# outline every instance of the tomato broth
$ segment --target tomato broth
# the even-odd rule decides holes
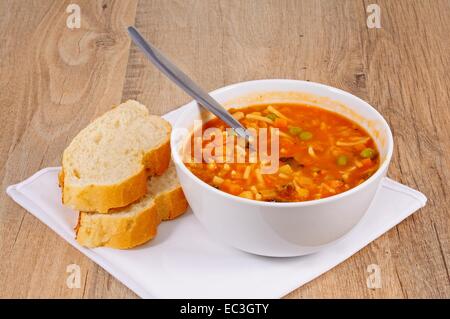
[[[186,162],[187,168],[195,175],[208,184],[230,194],[253,200],[284,202],[292,202],[305,201],[323,198],[338,194],[355,187],[369,178],[380,166],[379,154],[374,141],[365,129],[351,120],[336,113],[314,106],[284,103],[284,104],[257,105],[238,109],[231,109],[230,112],[245,128],[264,129],[278,128],[279,146],[278,170],[270,174],[263,174],[261,169],[263,164],[259,161],[252,163],[232,163],[216,161]],[[217,117],[203,124],[202,131],[211,128],[219,128],[225,136],[231,132],[226,124]],[[211,141],[202,141],[201,144],[204,150]],[[190,145],[195,143],[193,134]]]

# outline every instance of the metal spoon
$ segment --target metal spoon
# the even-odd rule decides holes
[[[236,132],[238,136],[242,137],[249,141],[251,135],[247,132],[245,127],[241,124],[224,108],[220,104],[176,66],[171,62],[156,48],[145,40],[135,27],[130,26],[128,29],[128,33],[133,41],[145,54],[156,67],[183,90],[200,104],[222,120],[232,128]]]

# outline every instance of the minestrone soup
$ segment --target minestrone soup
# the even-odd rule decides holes
[[[278,169],[270,174],[262,174],[261,168],[264,163],[260,161],[243,163],[214,161],[187,161],[185,164],[192,173],[208,184],[230,194],[253,200],[283,202],[294,202],[320,199],[344,192],[364,182],[378,169],[380,163],[379,154],[373,139],[363,128],[354,122],[336,113],[313,106],[293,104],[270,104],[229,110],[232,114],[245,128],[264,129],[278,128]],[[219,128],[225,136],[233,133],[224,122],[216,118],[203,125],[202,132],[209,128]],[[201,140],[200,144],[204,151],[212,140]],[[194,134],[191,139],[191,145],[195,145]],[[247,145],[246,152],[250,151]]]

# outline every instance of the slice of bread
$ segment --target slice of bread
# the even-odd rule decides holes
[[[62,162],[62,171],[60,175],[60,183],[63,195],[63,203],[79,211],[106,213],[111,209],[128,205],[144,196],[147,191],[147,177],[154,175],[160,175],[166,170],[170,160],[170,149],[169,142],[171,127],[169,123],[158,116],[150,115],[146,107],[136,101],[130,100],[109,111],[92,122],[76,136],[64,152]]]
[[[131,248],[142,244],[153,238],[156,234],[159,223],[163,220],[170,220],[182,214],[186,211],[188,205],[178,181],[173,163],[162,176],[151,177],[148,181],[148,194],[140,200],[126,207],[118,209],[111,210],[110,214],[105,214],[81,212],[79,216],[78,223],[75,229],[77,234],[76,239],[80,244],[89,247],[96,247],[103,246],[121,249]]]

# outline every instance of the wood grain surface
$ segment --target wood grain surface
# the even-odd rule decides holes
[[[388,0],[291,0],[250,0],[234,1],[184,0],[56,1],[0,0],[0,176],[2,188],[0,195],[0,297],[36,298],[137,298],[135,294],[60,238],[52,231],[8,198],[4,191],[8,185],[19,182],[43,167],[59,165],[61,153],[73,136],[94,118],[122,100],[133,98],[143,102],[154,114],[164,114],[190,99],[152,67],[130,42],[125,34],[125,27],[134,24],[157,46],[209,90],[236,82],[264,78],[289,78],[320,82],[346,90],[366,100],[380,111],[392,127],[396,148],[388,176],[425,193],[428,198],[427,206],[338,266],[311,282],[290,293],[286,298],[378,298],[450,298],[450,226],[449,203],[450,155],[450,0]],[[66,8],[70,2],[81,6],[81,28],[72,30],[66,27]],[[82,274],[81,289],[69,289],[66,284],[68,264],[79,264]],[[368,29],[366,6],[375,2],[381,7],[381,29]],[[382,276],[382,289],[368,289],[366,283],[369,264],[379,264]]]

